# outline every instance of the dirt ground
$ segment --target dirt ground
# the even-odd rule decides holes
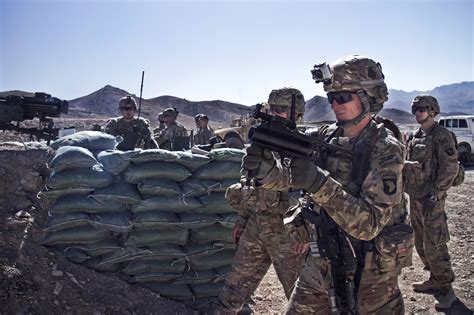
[[[117,314],[198,314],[195,310],[183,304],[162,298],[151,291],[137,286],[131,285],[111,274],[102,274],[70,262],[60,255],[40,245],[42,234],[42,227],[45,223],[47,214],[39,205],[27,208],[23,214],[0,205],[0,314]],[[467,169],[465,182],[461,186],[450,188],[446,205],[451,236],[449,247],[456,276],[454,287],[459,299],[446,314],[471,314],[474,307],[474,258],[473,245],[474,235],[472,230],[474,213],[474,166]],[[426,279],[429,275],[422,270],[422,265],[415,252],[412,267],[405,269],[400,279],[407,314],[436,314],[434,307],[434,296],[414,293],[410,283]],[[256,314],[280,314],[285,311],[286,299],[272,267],[252,297],[255,303],[252,307]]]

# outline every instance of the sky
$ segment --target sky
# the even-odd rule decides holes
[[[432,89],[438,86],[465,81],[473,81],[474,0],[424,1],[387,1],[381,0],[347,1],[197,1],[39,0],[0,0],[0,91],[15,90],[46,92],[60,98],[69,100],[89,94],[109,84],[139,96],[141,73],[145,71],[143,94],[144,99],[165,95],[171,95],[194,101],[213,100],[217,99],[249,105],[265,101],[272,89],[286,86],[300,89],[307,100],[316,95],[324,95],[323,88],[312,81],[310,72],[314,64],[326,61],[332,63],[346,56],[355,54],[367,56],[381,63],[388,87],[407,91]]]

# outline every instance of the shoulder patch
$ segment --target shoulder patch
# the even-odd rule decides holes
[[[382,179],[383,183],[383,189],[384,193],[388,195],[392,195],[396,193],[397,191],[397,179],[395,178],[384,178]]]
[[[381,168],[385,168],[389,166],[394,165],[401,164],[402,162],[399,155],[397,154],[390,154],[388,155],[382,156],[377,159],[378,161],[378,163]]]

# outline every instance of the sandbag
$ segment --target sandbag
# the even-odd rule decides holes
[[[208,154],[208,156],[214,161],[226,161],[240,163],[242,162],[242,159],[245,154],[245,150],[238,149],[232,148],[219,148],[211,150]]]
[[[144,260],[138,259],[128,263],[127,266],[124,267],[123,272],[128,275],[137,275],[141,274],[157,272],[174,273],[182,274],[186,269],[187,266],[185,261],[162,261]]]
[[[132,225],[137,228],[162,228],[174,226],[179,222],[178,216],[174,213],[169,212],[153,211],[145,211],[147,212],[136,213],[133,217]]]
[[[81,249],[72,247],[56,246],[54,249],[58,251],[63,255],[69,260],[75,263],[81,264],[82,263],[91,258],[91,256],[90,256],[82,250]]]
[[[201,180],[201,183],[206,187],[208,192],[210,193],[217,192],[226,192],[227,188],[234,184],[238,182],[238,180],[231,178],[233,179],[223,179],[218,181],[212,180]]]
[[[106,203],[110,202],[114,203],[135,204],[142,200],[140,195],[137,189],[136,185],[131,184],[124,182],[116,182],[106,187],[97,189],[89,197],[99,202]]]
[[[228,276],[232,270],[232,265],[226,265],[214,269],[216,274],[215,278],[214,279],[215,282],[225,281],[225,280]]]
[[[110,265],[125,262],[147,256],[151,254],[151,250],[132,247],[127,246],[121,250],[115,251],[103,256],[100,263],[95,266],[96,268],[102,265]]]
[[[174,161],[178,158],[177,157],[174,152],[162,149],[146,149],[148,150],[143,150],[134,155],[130,157],[131,162],[134,164],[140,164],[149,162],[170,161]]]
[[[200,228],[212,225],[222,219],[218,215],[212,214],[206,214],[196,213],[193,211],[190,212],[180,213],[178,222],[175,225],[183,228],[194,229]]]
[[[103,151],[98,154],[97,159],[104,169],[114,175],[118,175],[122,173],[131,163],[131,158],[137,155],[141,152],[141,149],[137,149],[133,150],[126,151],[114,150],[107,150]]]
[[[89,194],[95,190],[94,188],[66,188],[68,189],[63,189],[45,190],[38,193],[38,198],[42,198],[44,197],[49,199],[52,200],[56,199],[62,196],[71,195],[83,195],[85,196]]]
[[[172,281],[173,286],[174,285],[191,284],[199,284],[212,282],[216,276],[216,274],[214,270],[204,270],[200,271],[189,271],[181,275],[177,278]]]
[[[124,251],[124,248],[119,244],[115,238],[106,239],[96,242],[84,244],[77,244],[69,246],[65,249],[65,252],[71,251],[78,249],[84,252],[89,256],[93,257],[94,256],[99,256],[107,254],[114,252]]]
[[[223,248],[221,247],[215,247],[212,242],[210,243],[199,244],[190,242],[187,242],[189,243],[185,245],[183,249],[186,254],[186,259],[188,259],[191,257],[204,256],[208,256],[212,254],[217,253],[223,250]]]
[[[111,232],[104,230],[91,227],[76,227],[74,228],[66,229],[51,233],[46,234],[44,238],[41,243],[46,246],[51,246],[59,244],[76,244],[96,242],[100,240],[105,239],[111,236]]]
[[[224,281],[220,281],[222,282],[212,283],[194,284],[190,285],[190,287],[193,293],[195,298],[217,297],[222,289],[224,285]]]
[[[76,212],[81,211],[89,213],[116,212],[124,211],[127,210],[126,205],[122,203],[112,203],[114,202],[102,203],[97,201],[86,196],[76,195],[66,195],[58,198],[52,207],[51,212],[55,213]]]
[[[202,244],[217,241],[232,242],[232,229],[226,228],[218,223],[211,226],[191,230],[190,237],[190,241],[195,243]]]
[[[130,183],[135,184],[143,180],[148,179],[156,178],[161,179],[168,179],[179,182],[188,178],[191,174],[185,167],[179,164],[170,162],[147,162],[147,163],[131,165],[122,175],[124,180]]]
[[[152,282],[156,283],[157,282],[162,282],[166,283],[175,279],[179,277],[180,275],[179,273],[159,272],[151,272],[147,273],[139,274],[131,276],[130,276],[126,278],[127,282],[132,283],[141,283]]]
[[[109,186],[113,179],[112,176],[108,173],[99,168],[93,168],[87,169],[84,168],[80,169],[67,169],[60,172],[55,172],[53,171],[50,175],[47,185],[48,188],[55,189],[78,188],[99,188]]]
[[[94,227],[114,232],[121,233],[127,233],[132,229],[131,216],[128,212],[124,212],[112,213],[105,213],[91,214],[90,217],[89,224]]]
[[[221,267],[227,265],[231,265],[234,255],[234,250],[224,250],[219,252],[205,256],[190,256],[189,263],[192,270],[204,270]]]
[[[139,182],[137,186],[139,192],[143,195],[181,195],[182,193],[181,189],[178,184],[174,180],[166,179],[146,179]]]
[[[209,194],[208,189],[199,178],[191,177],[179,183],[179,185],[184,196],[189,197],[197,197]],[[213,182],[216,184],[217,186],[217,182]]]
[[[180,164],[184,166],[188,169],[192,171],[194,171],[197,169],[210,162],[211,160],[209,157],[197,154],[193,154],[189,152],[179,151],[173,152],[176,156],[175,162]]]
[[[227,179],[240,179],[241,174],[240,173],[241,167],[240,163],[223,161],[213,161],[204,166],[200,168],[195,172],[193,176],[200,179],[218,180]]]
[[[151,260],[160,261],[164,260],[169,261],[173,261],[186,256],[186,255],[182,249],[179,245],[167,243],[162,243],[164,244],[153,245],[145,247],[151,251],[151,255],[146,257],[142,258],[142,260]]]
[[[193,210],[202,206],[202,205],[197,199],[193,198],[183,198],[180,196],[155,196],[149,198],[143,199],[140,203],[136,204],[131,207],[131,211],[134,213],[138,213],[146,211],[161,211],[178,213],[185,212]]]
[[[90,168],[93,166],[98,164],[98,162],[90,151],[84,148],[71,146],[65,146],[59,148],[51,161],[48,166],[52,169],[57,172],[67,169],[82,168]]]
[[[46,226],[43,230],[46,232],[54,232],[70,228],[89,226],[89,218],[88,214],[80,212],[70,212],[72,213],[57,214],[48,216],[48,220]]]
[[[193,294],[187,285],[171,285],[170,283],[156,282],[148,282],[141,285],[157,293],[161,296],[167,298],[177,300],[188,300],[193,299]]]
[[[220,214],[225,213],[236,212],[236,210],[230,206],[225,197],[225,193],[212,193],[214,194],[199,197],[197,198],[203,206],[195,210],[198,213],[204,213],[209,214],[218,213]]]
[[[103,257],[104,256],[97,256],[95,257],[91,257],[80,264],[90,269],[94,269],[96,271],[101,272],[112,273],[116,273],[120,272],[123,267],[124,263],[117,263],[101,264]]]
[[[169,227],[171,228],[159,229],[133,229],[131,233],[130,233],[126,242],[126,245],[139,247],[142,246],[153,245],[163,243],[169,243],[179,245],[183,245],[187,242],[189,234],[188,230],[176,227]]]
[[[116,145],[121,142],[123,138],[119,136],[114,136],[107,134],[103,132],[95,131],[81,131],[73,134],[62,137],[58,139],[51,143],[50,147],[56,150],[61,147],[66,146],[73,146],[82,147],[94,152],[94,151],[99,152],[105,150],[110,150],[115,149]]]
[[[233,229],[235,224],[239,218],[239,214],[237,213],[226,213],[228,214],[224,214],[220,215],[220,220],[217,222],[220,224],[224,227],[229,229]]]

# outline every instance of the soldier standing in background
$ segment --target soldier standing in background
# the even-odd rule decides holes
[[[203,114],[200,114],[195,117],[196,121],[196,125],[197,127],[196,132],[194,136],[194,144],[197,145],[203,145],[210,144],[210,140],[215,134],[214,135],[214,130],[210,127],[208,125],[209,120],[208,116]]]
[[[405,152],[404,146],[381,124],[377,124],[371,117],[371,113],[379,112],[387,98],[388,93],[380,64],[366,57],[352,56],[330,67],[325,64],[316,65],[312,73],[316,83],[323,82],[332,109],[336,116],[337,124],[321,129],[318,136],[323,137],[330,143],[352,151],[361,158],[353,158],[339,151],[328,151],[315,162],[308,159],[293,157],[289,165],[285,165],[271,155],[269,151],[253,144],[246,149],[247,153],[243,159],[243,168],[255,174],[255,178],[264,188],[285,192],[289,187],[305,190],[310,206],[308,210],[327,217],[335,224],[351,255],[357,262],[349,272],[330,263],[314,246],[298,279],[287,309],[287,314],[330,314],[336,298],[347,295],[354,299],[355,305],[346,304],[342,313],[379,314],[404,314],[403,300],[398,284],[398,278],[401,268],[411,264],[411,251],[414,233],[408,223],[406,206],[404,201],[402,172]],[[300,243],[295,248],[296,252],[306,253],[309,248],[309,243]],[[342,272],[345,276],[344,283],[332,283],[333,276],[340,276]],[[311,222],[312,216],[304,215],[304,222]],[[312,233],[312,240],[320,239],[321,235]],[[345,290],[334,293],[334,285]]]
[[[239,211],[239,218],[235,225],[232,234],[234,242],[238,244],[231,271],[218,298],[218,302],[213,311],[217,314],[233,314],[238,312],[244,303],[254,292],[267,272],[272,263],[285,292],[286,298],[290,297],[292,289],[300,271],[304,265],[305,255],[294,253],[291,246],[293,242],[283,227],[283,214],[289,209],[289,192],[277,192],[259,187],[247,186],[244,177],[240,183],[229,187],[226,193],[226,198],[230,205]],[[303,113],[305,103],[303,95],[298,89],[285,88],[272,91],[269,97],[270,110],[271,114],[288,117],[292,96],[295,95],[297,115]]]
[[[406,191],[410,197],[410,212],[411,220],[415,233],[415,246],[419,256],[425,267],[430,273],[429,280],[413,284],[414,291],[421,293],[434,293],[438,302],[435,307],[441,309],[449,308],[456,299],[452,286],[455,276],[451,266],[450,257],[446,243],[450,240],[445,209],[445,202],[447,191],[451,186],[458,172],[457,152],[455,136],[448,130],[434,121],[436,115],[440,113],[440,108],[436,98],[429,95],[417,95],[412,102],[412,112],[420,126],[409,139],[407,144],[408,150],[404,172],[406,184]]]
[[[136,148],[150,149],[159,147],[151,135],[153,135],[149,121],[141,117],[137,118],[134,118],[135,111],[137,110],[137,104],[132,96],[128,95],[119,100],[119,110],[123,116],[110,119],[105,125],[104,132],[115,136],[119,135],[123,137],[123,141],[117,145],[117,149],[125,151],[126,150],[132,150]]]
[[[163,112],[160,112],[158,116],[158,118],[159,126],[153,130],[153,133],[156,137],[166,126],[164,122],[164,119]]]
[[[177,138],[188,137],[186,129],[181,125],[176,122],[177,117],[180,112],[175,108],[168,108],[163,111],[163,117],[165,126],[166,127],[159,132],[155,139],[158,144],[162,149],[171,150],[175,150],[175,142]]]

